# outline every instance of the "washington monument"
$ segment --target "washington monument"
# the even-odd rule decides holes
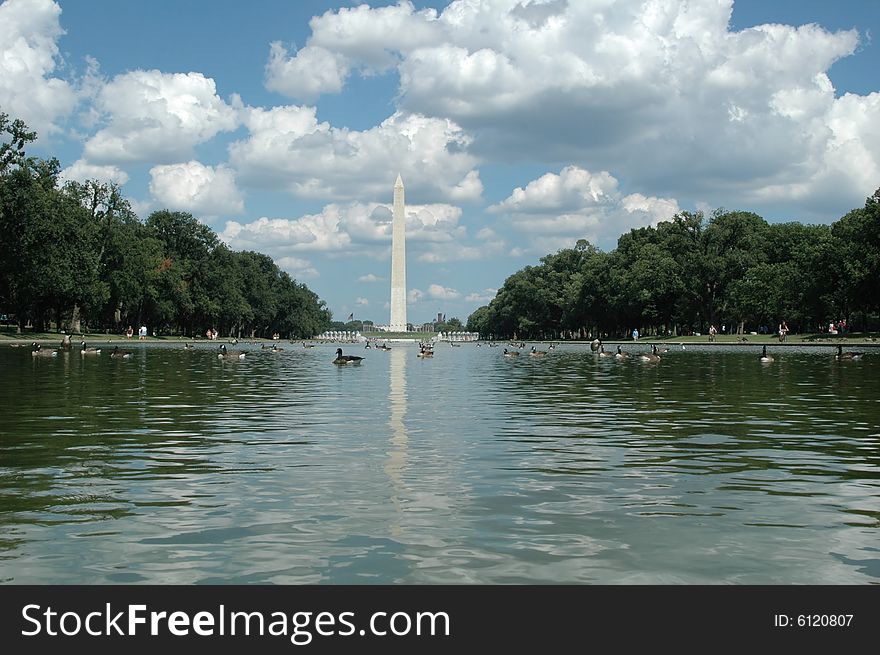
[[[394,186],[393,197],[392,244],[391,296],[390,305],[391,312],[390,319],[390,331],[397,332],[407,332],[406,293],[405,232],[405,212],[404,185],[399,174]]]

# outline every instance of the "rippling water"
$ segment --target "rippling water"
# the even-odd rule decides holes
[[[207,344],[188,352],[181,347],[125,344],[136,352],[129,361],[67,353],[52,359],[32,358],[26,348],[0,347],[0,580],[9,583],[814,583],[877,583],[880,579],[880,352],[854,362],[835,362],[831,348],[778,348],[774,364],[759,364],[756,350],[672,346],[659,363],[596,357],[584,346],[563,345],[543,358],[504,358],[499,348],[439,345],[434,359],[421,360],[414,346],[400,344],[385,352],[352,345],[345,352],[367,356],[362,366],[332,366],[335,347],[290,345],[275,355],[252,346],[243,362],[222,362]]]

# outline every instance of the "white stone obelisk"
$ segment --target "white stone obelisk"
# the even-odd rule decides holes
[[[392,257],[390,315],[390,330],[397,332],[407,332],[406,291],[405,230],[405,210],[404,185],[399,174],[394,186],[393,197],[392,244]]]

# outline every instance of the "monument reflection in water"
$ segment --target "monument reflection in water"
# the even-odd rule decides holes
[[[390,438],[388,458],[384,467],[392,486],[391,499],[395,513],[391,526],[391,536],[398,539],[402,536],[400,516],[403,510],[402,499],[406,494],[406,488],[403,476],[407,461],[407,436],[405,424],[407,405],[406,370],[406,351],[398,347],[391,350],[389,364],[389,403],[390,411],[389,422]]]

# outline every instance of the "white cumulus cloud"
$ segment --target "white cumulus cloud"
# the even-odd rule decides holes
[[[60,177],[62,181],[69,181],[84,182],[88,180],[95,180],[106,183],[115,183],[119,185],[123,185],[128,181],[129,177],[127,173],[118,167],[109,165],[103,166],[90,164],[84,160],[80,159],[73,164],[62,170]]]
[[[307,46],[299,50],[292,58],[286,49],[280,42],[271,43],[270,58],[266,68],[266,88],[297,99],[309,101],[324,93],[338,93],[342,89],[349,70],[346,57],[317,46]]]
[[[428,288],[427,294],[429,298],[444,300],[454,300],[460,298],[461,294],[455,289],[444,287],[438,284],[430,284]]]
[[[170,209],[186,211],[196,214],[213,216],[240,214],[244,212],[244,202],[241,194],[236,185],[233,172],[228,168],[222,166],[214,167],[204,165],[197,161],[191,161],[184,163],[157,166],[150,169],[151,181],[149,187],[152,195],[157,203]]]
[[[94,106],[107,124],[85,143],[84,155],[90,162],[116,164],[146,162],[153,163],[169,163],[189,159],[194,147],[211,139],[221,132],[234,130],[238,125],[238,110],[217,96],[215,81],[197,72],[169,74],[154,70],[138,70],[119,75],[99,90]]]
[[[319,277],[319,273],[309,260],[286,256],[274,260],[280,269],[290,274],[293,278],[298,279],[306,278],[310,279]]]
[[[50,0],[6,0],[0,7],[0,109],[14,119],[21,119],[41,137],[60,131],[59,123],[72,112],[77,102],[77,92],[69,82],[53,76],[60,58],[58,39],[64,34],[59,21],[61,7]]]
[[[465,297],[465,301],[477,303],[488,303],[494,298],[498,290],[493,288],[487,288],[481,291],[469,294]]]
[[[584,238],[604,248],[613,248],[619,235],[634,228],[654,225],[675,215],[680,209],[675,199],[648,197],[639,193],[624,195],[619,191],[617,179],[606,171],[595,173],[573,166],[568,166],[559,173],[548,173],[514,190],[507,199],[490,207],[488,211],[501,215],[511,228],[527,236],[529,243],[528,251],[542,253],[572,246],[577,239]],[[510,255],[517,256],[526,251],[518,247]]]
[[[686,196],[716,203],[758,201],[780,204],[796,201],[800,207],[856,206],[875,188],[880,161],[875,125],[880,121],[875,94],[837,96],[828,75],[833,63],[856,52],[860,37],[856,30],[831,32],[817,25],[759,25],[738,31],[730,30],[733,1],[628,0],[602,1],[454,0],[441,10],[416,10],[410,2],[375,9],[366,5],[327,12],[312,20],[308,45],[296,57],[309,55],[308,48],[321,48],[323,59],[336,62],[336,77],[321,90],[334,92],[350,71],[383,71],[397,67],[399,78],[398,112],[448,121],[469,135],[467,150],[472,156],[517,161],[534,160],[576,165],[587,170],[609,170],[650,196]]]
[[[477,160],[467,152],[469,136],[452,121],[409,114],[396,113],[377,126],[364,131],[332,127],[329,123],[317,121],[315,107],[283,106],[270,109],[250,108],[243,112],[249,136],[230,145],[230,162],[238,171],[241,179],[255,186],[284,189],[300,197],[312,198],[373,200],[390,199],[395,176],[400,171],[405,182],[407,197],[423,202],[434,200],[475,201],[480,198],[483,187],[475,168]]]
[[[357,281],[364,283],[371,283],[381,281],[385,279],[374,274],[371,273],[357,277]]]
[[[221,236],[237,248],[252,249],[270,252],[280,248],[285,252],[324,252],[332,254],[352,254],[386,260],[390,254],[392,213],[387,205],[376,203],[360,203],[338,204],[334,203],[325,206],[319,213],[309,214],[296,218],[263,218],[247,223],[227,221]],[[467,230],[459,224],[461,209],[451,204],[407,205],[407,249],[410,256],[426,261],[443,261],[478,258],[486,251],[466,245]],[[358,279],[364,283],[382,279],[371,274]]]

